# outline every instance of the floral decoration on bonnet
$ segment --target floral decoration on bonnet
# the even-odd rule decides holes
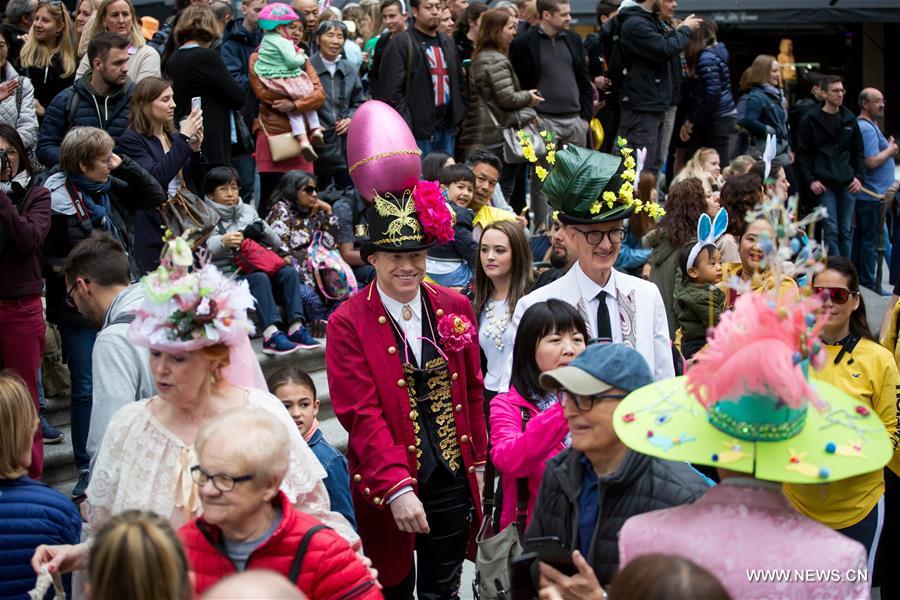
[[[199,269],[192,269],[193,259],[189,243],[181,237],[175,237],[166,242],[159,268],[140,279],[146,299],[130,328],[129,339],[136,344],[168,351],[192,351],[215,344],[232,345],[243,341],[255,330],[246,312],[254,307],[254,300],[245,281],[237,281],[225,275],[211,263],[201,256]]]
[[[624,138],[618,137],[616,144],[618,155],[607,154],[569,144],[558,151],[552,141],[552,136],[545,131],[540,134],[546,143],[547,151],[542,161],[534,147],[530,136],[525,132],[519,132],[519,141],[526,159],[535,164],[536,173],[543,183],[542,190],[547,196],[549,203],[559,214],[559,221],[568,224],[589,224],[621,220],[635,213],[644,212],[654,219],[658,219],[666,213],[658,203],[643,201],[635,195],[635,186],[646,155],[646,149],[636,151],[628,145]]]

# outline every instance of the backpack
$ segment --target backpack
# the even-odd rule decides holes
[[[606,71],[604,75],[610,79],[615,87],[619,88],[624,80],[627,72],[627,65],[620,37],[622,25],[628,16],[620,13],[607,21],[602,30],[602,45],[603,61]]]
[[[332,300],[346,300],[356,293],[358,288],[356,279],[350,266],[345,262],[336,248],[329,248],[325,245],[322,231],[315,231],[307,253],[307,264],[313,275],[320,293],[326,298]]]

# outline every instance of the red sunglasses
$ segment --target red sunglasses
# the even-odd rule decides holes
[[[829,296],[834,304],[841,305],[845,304],[849,300],[850,296],[858,294],[860,292],[852,292],[844,288],[832,287],[813,287],[814,294],[822,295],[826,300]]]

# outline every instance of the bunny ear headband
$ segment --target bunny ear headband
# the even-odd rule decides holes
[[[764,152],[762,157],[765,164],[765,168],[763,182],[764,184],[768,182],[769,175],[771,171],[771,164],[776,155],[777,139],[775,135],[769,134],[767,137]]]
[[[704,213],[700,217],[697,228],[697,243],[691,248],[685,270],[692,267],[702,249],[710,245],[715,245],[715,243],[726,231],[728,224],[728,216],[725,208],[720,208],[713,221],[708,214]]]

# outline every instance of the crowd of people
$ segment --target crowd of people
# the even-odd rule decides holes
[[[895,592],[899,534],[900,251],[896,141],[881,130],[886,98],[874,87],[851,91],[837,74],[804,73],[768,54],[736,65],[709,18],[675,16],[676,0],[598,0],[596,32],[584,39],[571,30],[571,5],[565,1],[364,0],[337,7],[311,1],[179,0],[165,22],[137,14],[131,0],[82,0],[71,12],[58,0],[8,0],[0,45],[0,530],[11,542],[0,549],[0,597],[56,586],[95,598],[228,598],[242,593],[313,598],[454,598],[460,593],[463,560],[475,560],[480,597],[636,599],[668,591],[682,597],[868,597],[874,581],[885,598]],[[55,366],[67,375],[76,482],[69,498],[41,483],[45,446],[64,439],[44,413]],[[331,407],[349,437],[345,452],[328,442],[318,420],[321,392],[297,354],[323,352]],[[885,261],[895,294],[878,332],[867,322],[861,287],[880,292]],[[841,571],[840,579],[750,580],[756,569]],[[65,367],[48,355],[56,339]],[[514,560],[487,560],[497,550]]]

